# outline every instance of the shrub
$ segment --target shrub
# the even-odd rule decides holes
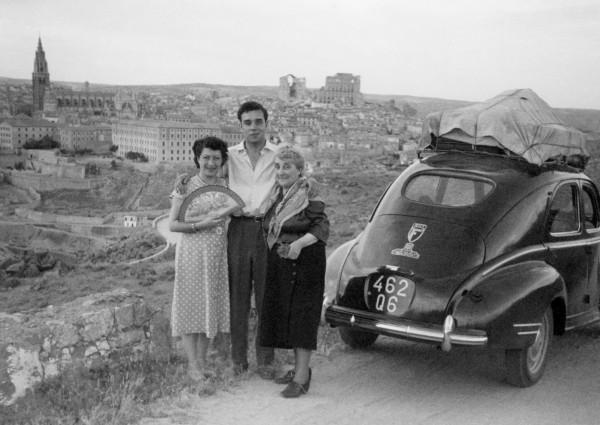
[[[125,158],[127,159],[135,161],[144,162],[148,162],[148,160],[147,156],[142,153],[130,151],[125,153]]]

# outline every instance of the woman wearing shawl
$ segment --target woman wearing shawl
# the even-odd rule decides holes
[[[294,349],[296,367],[274,381],[288,386],[280,393],[287,398],[294,398],[306,393],[310,387],[311,371],[309,364],[312,350],[316,349],[323,293],[326,260],[325,247],[329,232],[329,222],[324,210],[324,203],[316,194],[315,183],[303,176],[304,160],[301,154],[292,148],[281,148],[275,157],[276,182],[265,205],[269,207],[265,216],[264,226],[269,250],[267,278],[259,332],[261,345],[275,348]]]

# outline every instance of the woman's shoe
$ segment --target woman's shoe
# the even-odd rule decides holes
[[[274,382],[277,384],[288,384],[293,381],[293,379],[295,375],[295,371],[294,369],[290,369],[282,376],[275,378]]]
[[[307,382],[303,384],[297,382],[292,380],[287,386],[280,394],[285,398],[296,398],[308,392],[310,385],[311,378],[312,372],[309,367],[309,377]]]

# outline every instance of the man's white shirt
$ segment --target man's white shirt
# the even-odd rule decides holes
[[[275,181],[275,175],[274,160],[278,146],[267,141],[260,153],[259,158],[253,170],[250,159],[245,147],[245,142],[232,146],[228,148],[228,171],[229,187],[241,197],[245,204],[243,211],[243,215],[254,216],[261,215],[259,208],[262,202],[264,201]]]

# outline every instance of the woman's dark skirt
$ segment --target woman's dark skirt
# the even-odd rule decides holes
[[[281,259],[277,253],[277,244],[269,251],[267,277],[260,326],[260,342],[262,346],[288,349],[299,348],[315,350],[317,346],[317,336],[320,319],[324,289],[324,279],[326,262],[325,245],[318,242],[307,247],[303,248],[297,260]]]

